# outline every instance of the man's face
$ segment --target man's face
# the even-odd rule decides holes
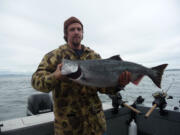
[[[75,47],[79,46],[83,37],[83,33],[82,26],[78,23],[74,23],[70,25],[69,24],[67,31],[67,37],[68,43],[74,46]]]

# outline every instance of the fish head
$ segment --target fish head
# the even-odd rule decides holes
[[[74,73],[78,71],[78,63],[75,62],[70,60],[64,59],[63,58],[62,63],[61,74],[64,75],[68,75]]]

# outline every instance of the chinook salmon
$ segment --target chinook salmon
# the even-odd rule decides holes
[[[130,80],[133,84],[138,85],[142,78],[146,75],[152,80],[157,87],[161,88],[161,83],[162,77],[164,70],[168,64],[163,64],[155,67],[149,68],[146,67],[139,64],[122,60],[118,55],[115,56],[111,56],[113,57],[107,59],[91,60],[71,60],[63,59],[62,62],[61,74],[64,75],[70,79],[81,84],[90,86],[99,87],[109,87],[118,86],[119,84],[119,76],[123,73],[121,72],[127,71],[131,73],[131,77]]]

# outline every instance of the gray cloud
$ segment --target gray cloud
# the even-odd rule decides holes
[[[0,62],[1,60],[0,70],[5,70],[23,72],[34,72],[43,56],[48,52],[58,47],[59,45],[64,43],[63,36],[63,24],[64,20],[71,16],[76,16],[83,22],[85,30],[83,43],[87,45],[99,53],[100,53],[103,58],[106,58],[119,53],[124,60],[133,61],[149,66],[153,66],[164,63],[169,63],[169,68],[180,68],[179,60],[180,62],[180,44],[180,10],[179,12],[180,3],[176,0],[172,1],[166,0],[153,0],[149,1],[139,0],[136,1],[132,0],[123,1],[119,0],[90,0],[92,1],[84,0],[69,1],[67,0],[62,1],[56,0],[52,1],[34,0],[18,0],[14,1],[8,0],[2,0],[0,5],[0,34],[1,38],[0,42],[1,46],[0,53]]]

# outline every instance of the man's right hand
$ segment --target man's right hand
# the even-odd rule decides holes
[[[53,74],[55,77],[55,78],[59,80],[63,78],[64,77],[61,73],[62,64],[58,64],[56,69],[53,73]]]
[[[125,71],[120,75],[119,80],[119,82],[120,86],[125,87],[131,80],[131,73],[127,71]]]

